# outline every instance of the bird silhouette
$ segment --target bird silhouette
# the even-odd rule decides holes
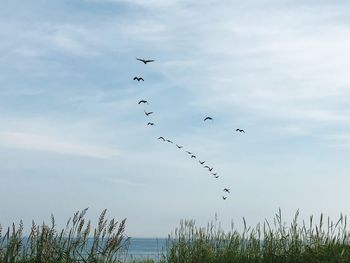
[[[170,140],[166,140],[167,142],[172,143],[174,143]]]
[[[153,114],[153,112],[148,112],[144,111],[147,117],[148,116],[151,114]]]
[[[184,147],[182,146],[178,146],[180,145],[176,144],[177,148],[180,149]]]
[[[224,196],[223,197],[222,195],[222,199],[225,200],[228,198]]]
[[[165,141],[165,138],[161,136],[161,137],[158,138],[158,141],[160,139],[164,141]]]
[[[196,156],[195,155],[191,155],[191,158],[196,158]]]
[[[133,80],[137,80],[138,82],[142,80],[143,81],[145,80],[141,77],[139,77],[135,76],[133,79]]]
[[[216,179],[220,177],[218,176],[214,176]]]
[[[202,165],[206,162],[204,161],[200,161],[199,159],[199,163]]]
[[[144,63],[145,64],[149,63],[150,62],[154,62],[154,60],[150,60],[135,58],[138,60]]]
[[[152,122],[148,122],[147,125],[155,126],[153,125],[156,125]]]
[[[210,168],[210,167],[206,165],[206,166],[203,167],[206,168],[211,172],[213,169],[213,167]]]
[[[216,176],[218,174],[216,173],[212,173],[212,175]]]
[[[244,133],[246,132],[242,129],[236,129],[236,131],[242,133],[243,132]]]
[[[149,104],[147,100],[141,100],[137,103],[140,104],[142,103]]]
[[[213,120],[211,116],[210,118],[209,116],[205,118],[204,117],[204,121],[209,120]]]
[[[186,151],[186,153],[190,154],[191,156],[192,154],[192,152]]]
[[[230,189],[226,188],[224,188],[223,191],[229,193],[230,193]]]

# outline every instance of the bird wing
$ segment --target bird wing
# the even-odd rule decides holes
[[[148,63],[149,62],[154,62],[156,60],[144,60],[144,62]]]
[[[139,79],[135,76],[133,79],[134,80],[135,80]]]
[[[146,62],[145,61],[144,59],[135,58],[138,60],[142,62]]]
[[[141,77],[138,79],[143,81],[145,80]]]

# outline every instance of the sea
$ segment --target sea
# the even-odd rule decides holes
[[[127,260],[140,259],[152,259],[156,261],[160,259],[163,253],[165,253],[166,243],[167,239],[163,238],[135,238],[131,237],[129,246],[127,254]]]

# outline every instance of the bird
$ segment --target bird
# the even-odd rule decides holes
[[[224,196],[223,197],[222,195],[222,199],[225,200],[228,198]]]
[[[174,143],[172,141],[167,139],[166,141],[170,143]]]
[[[216,176],[218,174],[216,173],[212,173],[212,175]]]
[[[209,168],[207,169],[211,172],[213,169],[213,167],[210,168],[210,167],[206,165],[206,166],[203,167],[205,168]]]
[[[156,125],[152,122],[148,122],[147,125],[155,126],[153,125]]]
[[[145,64],[149,63],[150,62],[154,62],[154,60],[150,60],[135,58],[138,60],[144,63]]]
[[[242,129],[236,129],[236,131],[240,132],[243,133],[241,132],[245,133],[246,132]]]
[[[162,136],[157,139],[159,140],[160,139],[164,141],[165,141],[164,136],[163,138]]]
[[[209,120],[213,120],[212,117],[208,117],[204,118],[204,121]]]
[[[151,114],[153,114],[153,112],[148,112],[144,111],[147,117],[148,116]]]
[[[224,188],[223,191],[229,193],[230,193],[230,189],[226,188]]]
[[[206,162],[204,161],[200,161],[199,159],[199,163],[202,165]]]
[[[190,154],[191,156],[192,154],[192,152],[186,151],[186,153]]]
[[[196,156],[195,155],[191,155],[191,158],[196,158]]]
[[[141,100],[137,103],[139,104],[144,103],[149,104],[147,100]]]
[[[218,176],[214,176],[216,179],[220,177]]]
[[[180,145],[176,144],[177,148],[180,149],[184,147],[182,146],[178,146]]]
[[[137,80],[138,82],[142,80],[143,81],[145,80],[141,77],[139,77],[135,76],[133,79],[133,80]]]

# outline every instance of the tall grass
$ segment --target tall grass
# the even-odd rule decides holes
[[[321,215],[319,222],[315,223],[313,216],[306,222],[298,223],[299,212],[297,212],[292,222],[288,225],[282,221],[281,211],[279,210],[271,224],[267,221],[252,228],[247,226],[244,219],[244,229],[240,232],[232,228],[230,232],[224,232],[215,221],[209,224],[204,228],[197,227],[193,221],[182,221],[179,228],[168,239],[167,251],[162,261],[170,263],[185,262],[206,262],[217,263],[221,262],[270,263],[280,263],[341,262],[350,262],[350,233],[347,229],[347,218],[342,214],[337,222],[333,222],[328,218],[325,223],[323,215]]]
[[[23,233],[24,228],[22,220],[17,227],[14,223],[11,227],[4,230],[0,227],[0,263],[32,263],[39,263],[44,262],[53,263],[90,262],[121,262],[125,255],[129,239],[125,237],[124,233],[125,227],[125,219],[119,222],[114,219],[110,220],[106,220],[106,210],[102,211],[96,228],[92,229],[91,222],[86,220],[85,216],[87,209],[75,213],[73,217],[69,219],[64,229],[57,231],[54,215],[52,215],[50,224],[43,223],[42,225],[38,225],[33,221],[29,236],[25,237]]]
[[[226,232],[222,230],[216,219],[205,227],[197,227],[194,221],[182,221],[173,234],[169,235],[166,248],[159,261],[163,263],[202,263],[206,262],[215,263],[266,263],[275,263],[350,262],[350,233],[347,227],[347,217],[342,215],[334,222],[321,216],[317,223],[312,216],[307,222],[299,220],[298,211],[291,223],[287,224],[282,220],[280,209],[272,222],[266,221],[254,227],[248,227],[244,219],[244,227],[242,231],[235,230],[232,224],[231,230]],[[54,217],[52,216],[50,224],[36,225],[33,221],[29,235],[24,236],[22,222],[17,225],[13,225],[5,230],[0,227],[0,263],[61,263],[84,262],[88,263],[113,262],[128,262],[127,252],[130,240],[125,235],[125,219],[120,222],[106,219],[106,209],[101,213],[97,226],[93,229],[90,222],[85,219],[86,209],[80,212],[76,212],[73,217],[69,219],[64,229],[57,231]],[[135,260],[131,262],[153,263],[153,259],[145,260]]]

